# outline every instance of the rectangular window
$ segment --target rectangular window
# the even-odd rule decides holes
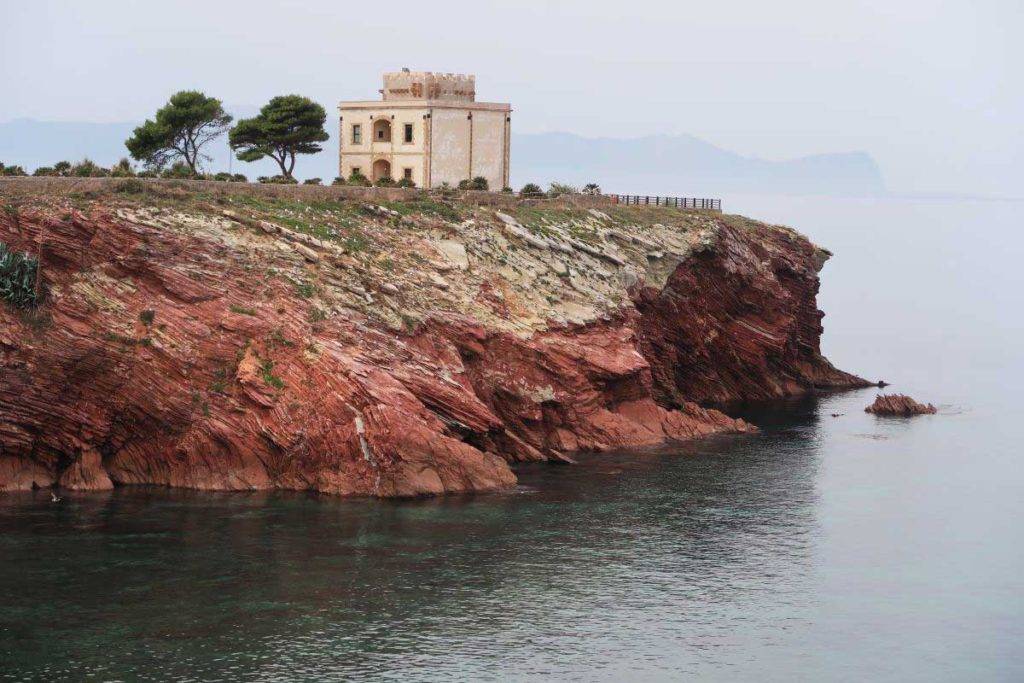
[[[360,145],[362,141],[361,128],[361,124],[352,124],[352,144],[356,145]]]
[[[404,143],[413,143],[413,124],[407,122],[404,126]]]
[[[403,171],[403,177],[408,180],[412,180],[413,170],[412,168],[404,168]]]

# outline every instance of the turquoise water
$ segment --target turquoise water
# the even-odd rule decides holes
[[[43,493],[0,496],[0,678],[35,680],[527,679],[642,680],[1015,680],[1024,679],[1024,473],[1020,411],[1022,279],[1018,205],[737,198],[734,209],[797,225],[838,254],[822,276],[827,352],[841,367],[894,382],[894,388],[940,405],[940,414],[907,420],[878,418],[863,413],[875,390],[742,409],[763,431],[658,450],[585,457],[577,467],[533,466],[520,469],[521,486],[507,493],[406,502],[353,501],[305,494],[214,494],[145,489],[70,495],[56,505]]]

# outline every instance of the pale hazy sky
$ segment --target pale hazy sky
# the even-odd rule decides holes
[[[230,105],[256,107],[275,94],[303,93],[331,107],[340,99],[376,98],[381,71],[402,68],[476,73],[478,98],[512,102],[517,131],[570,131],[590,136],[629,137],[661,133],[687,133],[746,155],[777,159],[822,152],[865,150],[879,162],[890,189],[901,193],[938,191],[1024,196],[1024,0],[827,2],[802,0],[674,2],[669,0],[509,2],[435,0],[355,2],[333,1],[90,1],[0,0],[0,121],[23,117],[80,121],[134,121],[150,115],[176,89],[199,88]]]

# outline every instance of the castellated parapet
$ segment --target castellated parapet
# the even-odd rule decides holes
[[[399,72],[388,72],[383,75],[383,88],[381,92],[383,101],[426,100],[469,102],[475,102],[475,75],[426,72],[413,72],[404,70]]]

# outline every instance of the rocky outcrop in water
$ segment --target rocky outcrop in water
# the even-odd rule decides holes
[[[931,404],[922,404],[910,397],[902,394],[895,394],[889,395],[879,394],[873,403],[865,408],[865,412],[886,416],[909,416],[925,414],[933,414],[937,413],[937,408]]]
[[[551,203],[521,203],[501,210],[420,197],[383,206],[353,200],[305,202],[269,198],[253,187],[212,196],[154,186],[80,196],[8,191],[0,218],[0,241],[35,254],[41,249],[48,300],[33,314],[0,304],[0,490],[52,485],[87,491],[137,483],[207,489],[307,489],[347,495],[401,496],[487,490],[514,485],[510,462],[569,461],[575,451],[642,446],[721,433],[750,431],[754,427],[698,403],[795,394],[821,387],[860,386],[864,381],[836,370],[818,353],[821,314],[816,310],[817,272],[826,254],[793,232],[731,217],[626,207],[598,210]]]

